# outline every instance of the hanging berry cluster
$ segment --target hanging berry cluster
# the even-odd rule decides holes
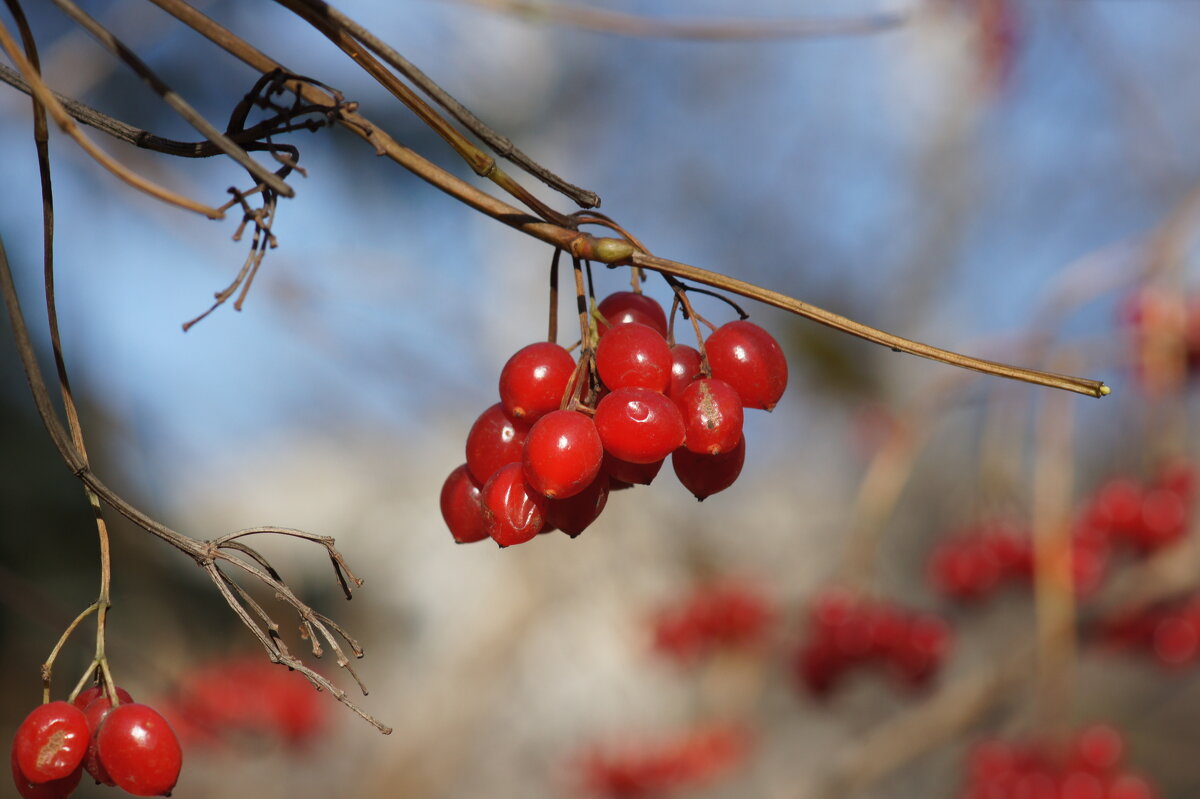
[[[1125,649],[1149,653],[1163,666],[1177,668],[1193,665],[1200,661],[1200,595],[1192,595],[1184,598],[1118,613],[1099,623],[1099,637],[1110,649]]]
[[[1105,725],[1095,725],[1084,730],[1070,741],[1065,750],[1040,743],[991,740],[976,745],[968,759],[966,785],[959,795],[963,799],[1015,799],[1019,797],[1035,797],[1047,799],[1155,799],[1156,793],[1144,779],[1121,768],[1124,742],[1118,730]]]
[[[775,609],[767,597],[748,583],[726,581],[697,586],[688,596],[658,611],[653,621],[654,646],[657,651],[677,661],[689,662],[715,650],[728,647],[752,647],[761,643],[776,615]]]
[[[621,749],[609,750],[593,749],[583,756],[579,764],[583,794],[605,799],[627,799],[658,796],[689,789],[700,789],[745,762],[750,752],[752,741],[746,729],[738,725],[719,723],[694,728],[664,740],[637,745],[627,742]]]
[[[822,593],[811,608],[807,638],[796,652],[793,663],[794,674],[799,685],[815,696],[824,697],[830,694],[851,670],[874,665],[881,666],[903,686],[916,689],[926,686],[936,675],[951,646],[953,636],[950,627],[939,617],[902,608],[888,602],[874,600],[837,589]]]
[[[73,702],[59,701],[45,703],[34,709],[20,725],[14,739],[11,758],[13,777],[18,793],[25,799],[64,799],[76,789],[85,770],[99,784],[118,787],[135,796],[168,796],[174,787],[181,769],[182,753],[177,737],[166,720],[150,706],[134,702],[127,690],[116,688],[116,703],[99,687],[92,687],[78,694]]]
[[[1148,482],[1121,475],[1107,480],[1084,499],[1073,520],[1071,534],[1071,572],[1076,593],[1086,597],[1100,587],[1116,552],[1123,550],[1146,556],[1180,540],[1186,533],[1196,500],[1196,471],[1193,465],[1178,460],[1162,465]],[[1033,547],[1029,526],[1009,520],[987,520],[976,523],[941,542],[930,556],[928,576],[933,588],[948,598],[962,602],[980,601],[1008,583],[1030,584],[1033,572]]]
[[[533,343],[517,351],[504,366],[499,377],[499,402],[482,412],[466,436],[466,462],[452,471],[442,487],[440,502],[443,516],[455,540],[462,544],[491,538],[502,547],[529,541],[538,534],[557,529],[575,538],[601,514],[611,490],[650,484],[668,457],[680,482],[700,500],[731,486],[740,473],[745,459],[744,408],[772,410],[787,384],[787,364],[778,342],[762,328],[744,319],[724,324],[702,340],[697,318],[681,285],[674,283],[677,298],[696,331],[699,349],[673,342],[673,332],[661,304],[637,291],[616,292],[594,306],[587,305],[577,264],[577,289],[581,313],[581,338],[577,356],[551,340]]]

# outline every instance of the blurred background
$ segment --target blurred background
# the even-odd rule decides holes
[[[192,797],[1013,796],[969,791],[1026,784],[1026,797],[1195,797],[1200,621],[1189,602],[1196,576],[1188,469],[1194,460],[1200,8],[1178,0],[617,0],[570,5],[667,20],[856,19],[903,12],[903,24],[860,35],[700,41],[590,29],[512,3],[344,0],[339,7],[398,50],[533,158],[604,198],[602,207],[657,253],[772,288],[885,330],[969,354],[1105,380],[1114,394],[1100,401],[967,373],[891,352],[768,308],[747,307],[782,342],[792,370],[784,401],[772,413],[747,413],[747,463],[735,486],[698,504],[667,469],[650,486],[614,494],[602,518],[575,540],[556,534],[505,550],[453,542],[437,510],[442,481],[462,461],[465,434],[495,393],[506,358],[544,335],[549,248],[472,211],[378,156],[345,130],[292,134],[307,173],[281,203],[269,252],[240,313],[229,304],[184,333],[180,327],[210,306],[246,257],[233,220],[211,222],[147,198],[113,179],[56,130],[53,138],[58,301],[64,347],[95,469],[118,493],[176,530],[203,539],[264,523],[335,537],[364,585],[349,604],[319,549],[295,540],[262,542],[290,585],[364,644],[362,706],[396,729],[389,738],[308,687],[299,676],[272,669],[199,568],[113,514],[113,606],[108,649],[115,676],[138,699],[173,712],[185,742],[185,769],[174,796]],[[10,335],[0,337],[0,717],[6,730],[40,700],[39,664],[98,587],[98,550],[87,504],[33,408]],[[309,26],[275,4],[214,1],[196,5],[296,73],[313,76],[359,102],[361,112],[433,162],[475,180],[449,149]],[[141,0],[83,4],[171,86],[219,126],[259,76]],[[141,82],[47,2],[28,7],[48,84],[113,116],[173,139],[197,137]],[[44,367],[52,375],[40,281],[41,223],[28,97],[0,85],[0,230]],[[138,172],[211,205],[248,180],[231,161],[174,159],[88,136]],[[85,623],[56,664],[54,698],[64,698],[92,657]],[[927,632],[908,669],[873,638],[884,622]],[[1077,733],[1099,722],[1125,742],[1122,754],[1096,766]],[[597,295],[629,287],[626,270],[596,271]],[[524,183],[561,211],[575,209],[529,178]],[[699,298],[709,319],[732,318],[724,304]],[[1027,760],[1059,782],[1042,794]],[[328,655],[315,666],[353,692]],[[651,275],[646,292],[665,302],[667,286]]]

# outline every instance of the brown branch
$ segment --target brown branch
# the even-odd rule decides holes
[[[718,20],[664,20],[589,7],[575,6],[541,0],[457,0],[462,3],[514,15],[530,21],[572,26],[598,32],[634,37],[715,40],[763,40],[862,35],[893,30],[907,23],[911,15],[905,13],[884,13],[846,19],[779,19],[757,20],[736,19]]]
[[[483,141],[497,154],[515,164],[544,183],[567,196],[583,208],[598,208],[602,201],[596,193],[571,184],[527,156],[508,139],[490,128],[423,72],[394,49],[337,9],[317,0],[303,0],[310,7],[319,11],[362,43],[377,56],[410,81]]]
[[[453,148],[477,175],[491,181],[543,218],[562,226],[571,226],[571,220],[542,202],[503,170],[496,161],[473,144],[437,112],[369,53],[365,52],[339,21],[330,16],[331,7],[314,0],[276,0],[314,27],[336,45]]]
[[[247,152],[223,134],[180,96],[168,87],[141,59],[111,33],[70,0],[52,0],[60,9],[91,34],[107,49],[119,58],[159,95],[162,100],[213,144],[253,175],[255,179],[269,187],[278,194],[289,198],[294,196],[294,190],[279,177],[252,159]]]
[[[118,162],[100,149],[84,135],[41,78],[39,73],[20,51],[4,24],[0,21],[0,46],[22,74],[34,96],[44,105],[59,127],[69,136],[94,160],[117,177],[133,187],[163,201],[204,215],[213,219],[223,219],[223,213],[164,188],[144,178]]]

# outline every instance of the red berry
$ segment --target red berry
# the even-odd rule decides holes
[[[575,411],[556,410],[539,419],[530,430],[524,445],[523,464],[527,480],[533,488],[548,498],[565,499],[577,494],[593,481],[599,472],[603,456],[603,446],[595,424],[588,416]]]
[[[690,383],[703,377],[700,352],[689,345],[676,344],[670,348],[672,360],[670,382],[665,393],[673,400],[678,401],[683,391]]]
[[[726,489],[735,482],[743,467],[745,456],[744,435],[733,449],[717,455],[698,454],[681,447],[672,453],[672,464],[679,482],[700,500]]]
[[[1132,775],[1121,775],[1110,785],[1106,799],[1155,799],[1156,794],[1147,782],[1142,778]]]
[[[491,536],[502,548],[530,540],[540,532],[545,523],[545,509],[549,500],[529,486],[521,463],[517,462],[502,466],[482,488],[482,497]]]
[[[568,384],[576,366],[574,358],[564,348],[553,342],[537,342],[521,349],[510,358],[502,369],[499,380],[499,394],[504,411],[512,418],[530,424],[549,412],[559,408]]]
[[[644,324],[630,323],[616,326],[606,335],[602,337],[596,351],[596,367],[601,379],[607,387],[613,390],[626,387],[640,387],[663,393],[667,389],[671,376],[672,361],[669,348],[662,334]]]
[[[466,441],[466,464],[477,483],[484,484],[501,467],[521,460],[527,430],[526,426],[518,426],[505,414],[501,404],[495,404],[483,412],[472,426]]]
[[[175,786],[181,769],[182,753],[177,737],[166,720],[151,707],[137,703],[121,704],[109,712],[96,735],[96,746],[99,759],[115,784],[127,792],[136,796],[167,796]]]
[[[1088,770],[1103,774],[1112,772],[1120,761],[1124,746],[1121,734],[1113,727],[1103,724],[1096,724],[1084,730],[1075,738],[1071,760]]]
[[[774,338],[762,328],[748,321],[740,320],[727,323],[712,333],[705,342],[706,352],[713,376],[730,384],[738,393],[745,407],[771,410],[781,398],[787,385],[788,371],[786,359],[781,348]]]
[[[75,770],[65,777],[59,779],[36,783],[29,780],[21,770],[17,762],[16,745],[15,740],[10,759],[14,783],[17,791],[23,799],[64,799],[70,795],[79,784],[83,770],[82,765],[78,766]]]
[[[607,320],[607,324],[600,323],[597,328],[603,337],[612,326],[630,323],[638,323],[651,327],[665,337],[668,329],[666,315],[661,305],[653,299],[645,295],[629,291],[612,293],[598,304],[597,310]]]
[[[728,451],[736,447],[742,436],[743,420],[743,410],[739,394],[724,381],[712,378],[694,380],[676,400],[684,420],[687,449],[695,453],[715,455]]]
[[[104,695],[93,700],[84,711],[91,737],[84,763],[85,770],[90,774],[97,783],[111,786],[115,784],[100,761],[97,749],[95,735],[112,708],[111,701]]]
[[[545,515],[547,525],[555,527],[573,538],[577,536],[598,518],[606,505],[610,489],[610,477],[602,472],[580,492],[566,499],[553,499],[548,502]]]
[[[85,710],[90,703],[104,694],[103,686],[92,686],[78,694],[72,703],[81,710]],[[116,691],[121,704],[129,703],[133,701],[131,695],[122,687],[116,685]]]
[[[18,728],[14,742],[14,755],[21,772],[30,782],[42,783],[67,777],[80,766],[86,753],[90,735],[83,711],[64,700],[42,704],[31,712]]]
[[[483,509],[480,484],[473,478],[465,463],[452,471],[443,485],[440,498],[440,506],[443,517],[455,541],[460,544],[480,541],[489,537],[488,522]]]
[[[661,460],[685,442],[684,423],[678,407],[663,394],[645,388],[629,387],[614,390],[598,403],[594,421],[605,450],[621,460],[642,464],[648,464]]]
[[[621,483],[623,488],[633,485],[649,485],[660,470],[666,458],[648,463],[633,463],[618,458],[606,451],[602,465],[602,470],[608,474],[614,481]],[[613,489],[619,487],[614,485]]]

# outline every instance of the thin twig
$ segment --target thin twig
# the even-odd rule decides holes
[[[213,219],[223,219],[223,214],[218,210],[199,203],[162,187],[144,178],[113,159],[83,135],[74,121],[50,91],[39,74],[20,51],[4,24],[0,21],[0,46],[23,75],[35,97],[44,105],[59,127],[79,145],[94,160],[117,177],[131,186],[163,201],[204,215]]]
[[[598,208],[602,201],[596,193],[573,185],[527,156],[508,139],[490,128],[423,72],[394,49],[337,9],[323,2],[304,0],[306,4],[343,28],[394,69],[410,81],[483,141],[499,156],[517,165],[550,187],[567,196],[583,208]]]
[[[515,15],[530,21],[572,26],[598,32],[635,37],[713,40],[763,40],[862,35],[893,30],[905,24],[911,16],[906,13],[884,13],[846,19],[780,19],[672,20],[651,18],[601,9],[540,0],[457,0],[462,3]]]
[[[159,95],[161,99],[207,139],[253,175],[255,179],[269,187],[276,193],[289,198],[294,196],[294,191],[287,183],[252,159],[248,153],[224,135],[180,96],[172,90],[133,52],[110,32],[70,0],[52,0],[60,9],[91,34],[107,49],[119,58]]]

